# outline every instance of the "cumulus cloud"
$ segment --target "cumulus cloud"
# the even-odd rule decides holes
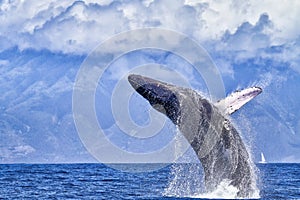
[[[230,34],[228,30],[223,36],[222,41],[227,49],[229,50],[238,51],[252,51],[256,49],[268,47],[269,44],[270,46],[270,37],[269,35],[265,33],[267,28],[268,29],[272,28],[272,23],[269,19],[269,16],[266,14],[262,14],[264,15],[261,15],[258,21],[255,25],[250,24],[249,22],[245,22],[239,26],[237,30],[232,34]]]
[[[27,48],[34,48],[39,49],[46,48],[55,51],[78,53],[88,53],[98,44],[102,41],[117,33],[135,28],[150,27],[159,27],[171,29],[182,32],[201,42],[212,40],[219,40],[226,35],[234,33],[240,35],[240,40],[234,45],[246,45],[251,48],[256,45],[260,40],[260,45],[280,45],[295,40],[300,33],[299,27],[300,23],[297,19],[297,13],[299,13],[299,1],[290,1],[284,4],[275,4],[270,0],[266,0],[258,2],[253,0],[243,1],[205,1],[181,0],[165,1],[151,0],[140,1],[136,0],[130,1],[104,1],[100,2],[91,0],[70,2],[65,0],[47,1],[38,2],[31,0],[23,1],[19,0],[11,1],[6,0],[0,3],[0,13],[1,22],[0,39],[2,48],[7,48],[16,45],[22,49]],[[257,28],[262,28],[260,35],[250,35],[250,39],[247,39],[240,44],[238,42],[248,37],[247,33],[255,23]],[[269,24],[267,28],[265,24],[267,20]],[[257,40],[254,44],[250,42]]]
[[[203,45],[210,53],[223,74],[231,77],[235,74],[233,66],[238,63],[242,63],[246,60],[254,59],[258,62],[268,60],[286,63],[295,71],[300,72],[299,62],[300,54],[299,42],[300,26],[297,15],[300,11],[300,2],[292,0],[284,4],[275,4],[270,0],[266,0],[258,2],[253,0],[242,1],[230,0],[213,1],[201,0],[169,0],[165,1],[153,0],[114,1],[108,0],[99,2],[91,0],[79,1],[72,1],[62,0],[37,2],[32,0],[23,1],[19,0],[11,1],[6,0],[0,3],[0,45],[2,50],[15,46],[22,50],[28,48],[39,49],[49,49],[50,51],[86,55],[96,48],[100,43],[118,33],[133,29],[147,27],[158,27],[175,30],[184,33]],[[3,60],[2,65],[6,64]]]

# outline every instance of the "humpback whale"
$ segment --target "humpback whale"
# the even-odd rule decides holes
[[[228,115],[233,113],[250,100],[262,92],[261,88],[257,87],[248,88],[248,89],[236,92],[224,99],[219,101],[214,104],[210,102],[195,91],[191,89],[177,86],[139,75],[133,74],[129,74],[128,80],[132,87],[142,96],[147,99],[153,108],[167,116],[177,127],[191,145],[202,165],[204,172],[205,187],[208,193],[215,190],[222,181],[229,181],[231,185],[238,189],[237,197],[244,198],[250,197],[254,193],[254,189],[256,185],[249,155],[243,142],[237,131],[229,120]]]

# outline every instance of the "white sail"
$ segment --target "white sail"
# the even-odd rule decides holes
[[[263,153],[261,151],[261,161],[258,162],[260,163],[264,163],[262,164],[266,163],[266,161]]]

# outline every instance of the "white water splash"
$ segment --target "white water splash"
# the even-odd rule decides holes
[[[198,198],[219,199],[233,199],[237,198],[237,193],[239,192],[238,188],[234,187],[235,186],[230,185],[230,180],[223,180],[214,191],[208,193],[198,194],[200,195],[191,196],[194,198]]]
[[[239,189],[235,187],[230,184],[231,181],[227,179],[228,180],[223,180],[217,187],[214,191],[197,195],[193,196],[190,197],[194,198],[198,198],[213,199],[241,199],[241,198],[237,196],[239,191]],[[260,198],[259,194],[259,190],[256,190],[252,195],[244,199],[258,199]]]
[[[173,197],[190,197],[204,192],[203,173],[201,164],[197,163],[188,164],[186,163],[176,163],[174,164],[173,164],[171,172],[172,178],[170,181],[168,186],[165,190],[163,194],[164,196]]]
[[[204,175],[202,167],[199,162],[197,157],[187,141],[177,127],[177,134],[175,138],[175,147],[174,151],[175,157],[179,154],[183,156],[172,165],[171,172],[171,178],[167,187],[164,191],[163,196],[175,197],[173,196],[179,197],[190,196],[193,194],[198,194],[204,191],[204,181],[203,179]],[[189,147],[188,149],[182,148],[188,145]],[[186,152],[181,152],[184,150]]]
[[[230,184],[231,180],[225,180],[220,183],[214,191],[210,192],[204,192],[204,187],[203,183],[200,184],[198,189],[192,187],[198,186],[190,183],[194,179],[186,180],[188,179],[182,180],[182,176],[180,177],[175,175],[174,179],[171,181],[169,186],[165,191],[163,195],[165,196],[172,197],[183,197],[194,198],[215,199],[241,199],[241,198],[237,196],[239,191],[239,189],[235,187]],[[259,190],[256,190],[252,195],[244,199],[258,199],[260,198],[259,194]],[[198,178],[195,176],[191,177],[187,177],[190,178]],[[176,168],[177,170],[182,167]],[[189,172],[192,173],[192,171]],[[202,184],[202,189],[201,187]]]

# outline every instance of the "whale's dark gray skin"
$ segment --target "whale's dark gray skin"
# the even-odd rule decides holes
[[[240,136],[237,131],[226,117],[226,115],[222,114],[219,109],[192,89],[184,88],[169,84],[143,76],[133,74],[128,76],[128,79],[133,88],[149,102],[156,110],[165,114],[179,129],[191,145],[193,149],[196,153],[203,167],[205,175],[205,185],[208,192],[214,190],[224,180],[230,181],[230,184],[236,187],[239,191],[236,197],[250,197],[253,191],[253,185],[255,182],[252,177],[253,173],[250,162],[249,156]]]

